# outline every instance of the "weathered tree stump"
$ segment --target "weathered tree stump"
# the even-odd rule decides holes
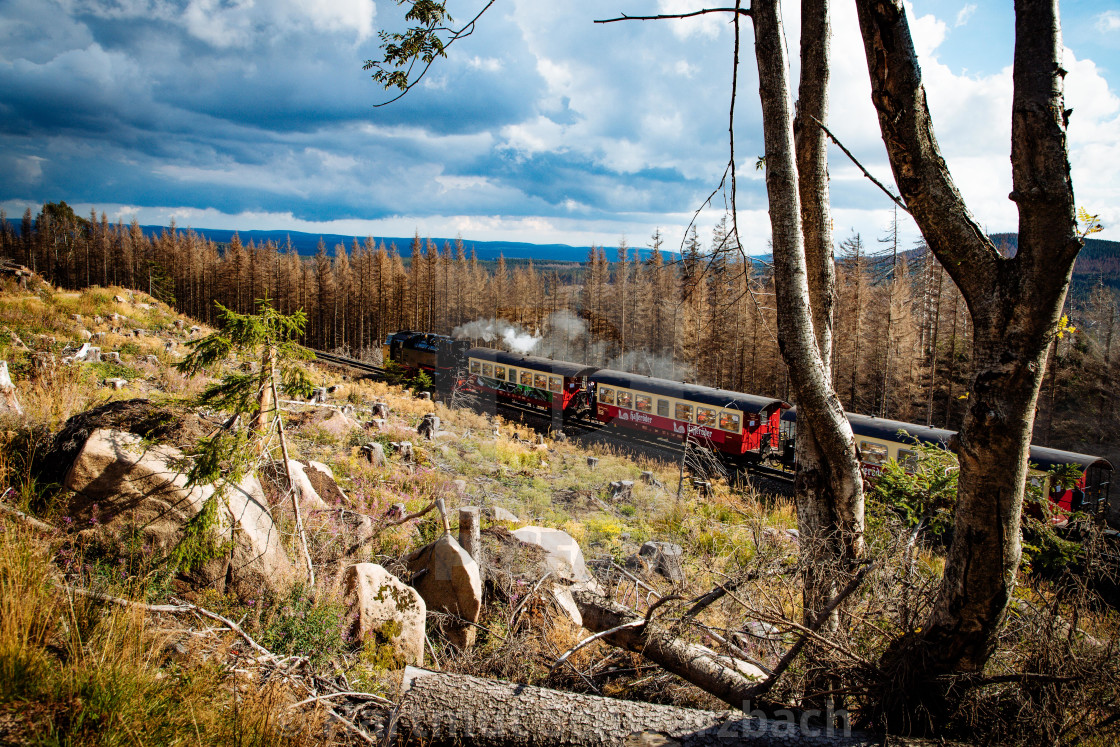
[[[634,484],[633,481],[625,480],[612,482],[609,485],[611,493],[611,500],[615,502],[629,500],[632,496],[632,492]]]

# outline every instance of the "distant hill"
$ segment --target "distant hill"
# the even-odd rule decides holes
[[[1069,294],[1070,299],[1077,302],[1084,301],[1095,286],[1100,282],[1120,295],[1120,242],[1116,241],[1087,238],[1075,264]],[[1013,257],[1018,245],[1018,237],[1016,233],[991,234],[992,239],[998,246],[1002,244],[1010,248]]]
[[[293,231],[271,230],[259,230],[237,231],[216,229],[194,228],[195,233],[206,237],[218,244],[228,244],[236,232],[243,243],[272,241],[283,247],[289,239],[292,245],[301,255],[312,256],[317,252],[320,238],[326,247],[328,253],[333,254],[335,245],[342,244],[350,248],[355,238],[362,244],[366,237],[334,234],[317,234]],[[529,259],[546,261],[583,262],[587,260],[591,247],[560,244],[537,244],[522,242],[463,240],[468,257],[473,249],[480,260],[495,260],[502,256],[508,259]],[[376,245],[384,242],[386,248],[394,244],[402,257],[410,257],[413,237],[376,237],[372,238]],[[454,247],[455,239],[431,237],[431,241],[443,252],[447,243]],[[146,234],[157,235],[166,230],[166,226],[140,226]],[[651,249],[636,249],[644,260],[650,255]],[[615,248],[605,246],[608,258],[614,260]],[[426,241],[430,237],[420,237]]]

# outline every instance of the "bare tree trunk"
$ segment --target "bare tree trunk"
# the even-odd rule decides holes
[[[273,365],[269,370],[270,391],[274,405],[274,416],[288,483],[288,489],[292,497],[292,505],[300,547],[307,573],[308,593],[314,593],[315,579],[314,566],[310,555],[308,542],[302,519],[300,503],[300,492],[294,479],[282,419],[279,412],[279,399],[277,391],[277,380],[276,369]],[[269,354],[269,359],[275,361],[276,351],[270,347]]]
[[[584,627],[594,632],[619,630],[603,638],[608,643],[640,654],[707,692],[736,708],[742,708],[751,697],[753,687],[758,683],[739,672],[728,657],[719,657],[708,649],[683,641],[655,623],[634,627],[621,627],[627,624],[642,621],[632,611],[591,592],[577,591],[572,594],[582,615]]]
[[[677,745],[684,747],[704,747],[710,745],[782,745],[792,747],[872,747],[883,743],[881,736],[816,728],[797,723],[791,711],[786,719],[769,720],[655,704],[619,700],[408,667],[404,671],[401,702],[389,717],[390,742],[432,745],[474,745],[478,747],[542,747],[572,745],[577,747]],[[892,738],[890,744],[917,747],[934,743]]]
[[[796,499],[803,551],[813,555],[803,559],[805,570],[804,612],[810,620],[832,596],[863,551],[863,486],[852,431],[831,385],[829,358],[831,351],[831,308],[833,288],[832,252],[829,222],[825,145],[815,121],[825,124],[828,57],[827,0],[803,0],[803,97],[799,104],[800,137],[795,149],[784,35],[777,0],[761,0],[752,4],[764,129],[766,176],[772,231],[779,345],[798,402]],[[793,158],[798,150],[807,172],[800,174]],[[803,211],[799,193],[809,195],[811,208]],[[814,256],[812,279],[806,254]],[[825,82],[815,87],[809,80],[822,77]]]
[[[1014,258],[1002,257],[970,214],[952,180],[935,139],[902,0],[856,0],[871,78],[873,99],[897,185],[929,245],[962,292],[972,318],[974,332],[968,408],[959,439],[960,476],[953,538],[942,583],[927,625],[887,653],[899,678],[918,683],[938,673],[980,670],[991,655],[1013,589],[1020,558],[1020,517],[1031,431],[1047,348],[1054,336],[1073,264],[1082,242],[1078,237],[1066,145],[1060,34],[1056,0],[1017,0],[1012,112],[1012,195],[1019,209],[1019,250]],[[892,685],[895,696],[922,697],[920,686],[917,693],[897,682]],[[906,719],[905,707],[894,712]]]

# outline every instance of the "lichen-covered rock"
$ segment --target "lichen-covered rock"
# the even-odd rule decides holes
[[[451,613],[470,622],[478,622],[482,604],[482,586],[479,566],[452,536],[446,535],[438,540],[413,552],[404,559],[405,564],[413,575],[412,585],[424,599],[429,610]],[[464,647],[473,644],[476,629],[472,625],[460,624],[447,626],[448,637],[454,644]]]
[[[157,553],[167,552],[181,540],[183,528],[215,492],[213,484],[188,488],[182,452],[172,447],[147,445],[138,436],[119,430],[95,429],[82,446],[65,477],[63,486],[76,492],[69,509],[74,522],[115,538],[128,529],[136,529]],[[232,546],[219,557],[211,559],[190,575],[202,584],[219,584],[228,578],[230,591],[246,596],[258,596],[265,589],[281,594],[288,593],[297,575],[280,542],[280,532],[269,515],[261,485],[254,475],[247,475],[239,485],[227,486],[224,495],[229,511],[221,511],[214,531],[222,538],[232,538]]]
[[[342,575],[342,585],[353,623],[351,635],[365,643],[371,642],[389,647],[394,660],[399,664],[421,666],[424,658],[426,607],[424,600],[416,590],[406,585],[381,566],[373,563],[361,563],[346,567]]]

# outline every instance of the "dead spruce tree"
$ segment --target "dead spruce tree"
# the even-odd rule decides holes
[[[1069,113],[1063,106],[1062,44],[1057,0],[1015,0],[1011,159],[1014,201],[1019,213],[1018,250],[1014,257],[1003,257],[968,210],[938,149],[919,67],[902,0],[856,0],[879,125],[898,188],[927,243],[963,294],[974,328],[967,411],[956,448],[961,463],[953,540],[936,600],[926,624],[900,641],[886,659],[896,679],[888,688],[897,697],[893,713],[902,720],[917,702],[931,709],[945,694],[931,684],[937,674],[980,671],[991,655],[1013,591],[1021,554],[1020,520],[1035,408],[1049,344],[1055,336],[1074,261],[1082,245],[1077,226],[1066,138]]]
[[[176,366],[181,373],[192,375],[225,361],[233,354],[246,359],[244,370],[227,372],[220,381],[207,387],[197,399],[198,405],[218,408],[231,414],[230,419],[213,435],[200,441],[189,477],[192,483],[218,483],[223,479],[236,481],[260,457],[264,457],[278,445],[281,452],[309,589],[314,589],[315,577],[299,504],[299,494],[291,469],[279,399],[281,387],[289,396],[310,396],[313,389],[304,369],[291,362],[310,359],[314,356],[295,342],[302,333],[308,319],[302,309],[290,315],[280,314],[265,299],[257,301],[257,314],[240,314],[217,303],[219,330],[189,343],[193,350]],[[199,515],[212,516],[219,508],[220,492],[216,492]],[[249,434],[236,426],[242,416],[252,417]]]

